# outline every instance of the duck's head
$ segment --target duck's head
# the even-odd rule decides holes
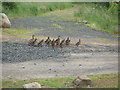
[[[32,35],[32,38],[36,37],[34,36],[36,35]]]

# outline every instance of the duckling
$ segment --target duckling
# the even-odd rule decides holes
[[[46,43],[49,47],[51,43],[51,40],[50,40]]]
[[[79,41],[75,44],[77,47],[81,44],[81,40],[79,38]]]
[[[51,45],[54,49],[55,45],[55,40],[53,39],[51,43]]]
[[[43,38],[37,45],[37,46],[41,46],[42,48],[44,40]]]
[[[55,41],[54,38],[51,42],[51,46]]]
[[[48,37],[45,42],[46,43],[51,39]]]
[[[60,44],[60,36],[57,37],[59,38],[55,40],[56,45],[59,46]]]
[[[68,44],[69,46],[70,42],[69,36],[65,42],[67,46]]]
[[[31,38],[28,42],[28,45],[31,45],[34,40],[35,35],[32,35],[32,40]]]
[[[65,43],[65,39],[63,39],[60,44],[61,49],[64,43]]]
[[[37,38],[35,38],[33,42],[32,41],[31,45],[34,46],[37,40]]]
[[[60,39],[58,39],[58,41],[56,43],[57,46],[61,45],[60,44]]]

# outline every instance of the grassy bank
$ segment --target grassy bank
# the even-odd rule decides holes
[[[13,36],[19,37],[22,38],[29,38],[32,37],[28,35],[31,34],[38,31],[36,30],[38,29],[30,30],[22,28],[16,28],[18,29],[14,28],[8,28],[10,29],[6,29],[2,30],[2,33],[3,35],[6,34]]]
[[[79,2],[80,8],[77,12],[76,11],[74,15],[75,17],[79,17],[80,18],[76,20],[81,21],[87,21],[89,22],[88,26],[92,27],[92,28],[100,30],[113,34],[118,34],[118,7],[116,3],[109,4],[112,5],[108,8],[104,6],[92,3],[80,3]]]
[[[11,79],[7,80],[3,80],[2,85],[3,83],[3,88],[9,88],[7,87],[12,88],[22,88],[22,85],[27,84],[25,83],[37,82],[41,84],[43,86],[47,86],[57,88],[72,88],[76,86],[73,84],[73,80],[77,77],[64,77],[62,78],[55,78],[39,79],[23,80],[13,80]],[[101,87],[106,88],[117,88],[118,86],[118,74],[100,74],[102,75],[98,75],[92,76],[94,75],[88,75],[88,78],[89,76],[92,80],[92,87],[95,88]]]
[[[58,2],[48,2],[50,3],[46,2],[31,2],[33,3],[29,2],[5,2],[3,3],[2,4],[2,12],[7,14],[9,18],[16,18],[25,17],[34,16],[38,16],[47,12],[58,10],[60,10],[71,7],[74,5],[70,2],[64,2],[66,3]]]

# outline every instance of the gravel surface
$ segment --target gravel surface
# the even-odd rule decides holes
[[[69,21],[59,18],[61,17],[49,15],[51,16],[39,17],[32,17],[26,18],[12,19],[10,20],[12,24],[12,28],[29,28],[29,30],[32,30],[36,28],[38,29],[38,31],[29,35],[35,34],[37,36],[49,36],[53,38],[56,38],[60,35],[62,39],[67,37],[69,36],[72,42],[73,43],[69,46],[65,46],[62,48],[58,48],[52,49],[54,48],[45,46],[43,47],[38,47],[28,46],[26,42],[16,42],[16,43],[11,41],[7,42],[3,41],[2,44],[2,50],[3,48],[2,55],[2,71],[3,79],[11,78],[16,79],[20,79],[41,78],[53,77],[72,76],[77,76],[81,74],[92,74],[113,73],[117,73],[118,71],[118,52],[117,37],[114,36],[104,32],[92,29],[88,27],[82,23],[73,21]],[[82,43],[78,48],[73,45],[75,43],[79,40],[79,38],[81,39]]]
[[[96,45],[92,46],[83,44],[78,48],[74,47],[73,45],[69,46],[64,46],[62,49],[58,48],[53,49],[52,47],[37,47],[29,46],[26,44],[21,43],[17,43],[3,42],[2,63],[3,63],[2,68],[3,72],[2,73],[3,77],[1,78],[6,79],[10,78],[15,79],[21,79],[40,78],[56,77],[71,76],[77,76],[83,74],[87,75],[88,74],[96,75],[94,74],[112,73],[117,73],[118,71],[118,56],[117,47],[115,46],[108,46],[102,45],[104,46],[98,45],[100,46]]]
[[[102,45],[96,46],[91,45],[93,46],[87,45],[82,45],[78,48],[73,45],[67,46],[62,47],[64,48],[57,48],[53,49],[52,47],[42,46],[44,47],[39,47],[29,46],[26,44],[21,43],[17,43],[3,42],[2,45],[3,45],[2,48],[3,52],[1,53],[3,53],[2,58],[2,62],[5,63],[21,62],[23,62],[27,61],[40,59],[41,60],[45,60],[43,59],[49,60],[49,58],[53,58],[55,62],[56,60],[54,59],[60,58],[61,58],[60,62],[64,61],[65,58],[69,58],[71,56],[71,52],[72,54],[87,53],[95,53],[106,52],[117,53],[117,47],[114,46],[114,47]]]
[[[60,17],[51,16],[49,17],[34,17],[26,18],[14,19],[10,20],[12,24],[12,27],[15,28],[27,28],[31,30],[34,28],[36,28],[40,30],[36,33],[34,34],[37,35],[41,35],[53,37],[58,37],[59,34],[62,37],[66,37],[70,36],[68,37],[79,38],[84,38],[88,39],[99,38],[105,39],[103,38],[115,40],[118,39],[113,35],[108,34],[108,33],[93,29],[90,29],[92,28],[86,26],[82,23],[77,22],[73,21],[66,21],[61,19],[59,20],[56,19]],[[52,20],[50,19],[55,18]]]

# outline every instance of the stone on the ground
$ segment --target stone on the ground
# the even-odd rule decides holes
[[[10,28],[11,27],[11,23],[8,18],[6,14],[2,13],[0,13],[0,27],[5,28]]]
[[[39,83],[35,82],[31,83],[25,84],[22,86],[25,88],[41,88],[41,85]]]
[[[78,76],[74,81],[74,85],[75,84],[77,88],[81,88],[90,86],[92,82],[90,78],[85,75],[80,75],[82,76]]]

